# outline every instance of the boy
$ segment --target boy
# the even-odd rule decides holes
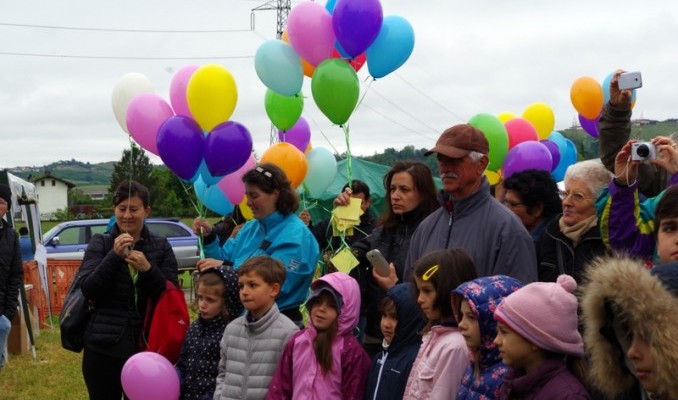
[[[264,399],[283,350],[288,340],[299,329],[290,319],[279,312],[275,301],[285,280],[286,272],[284,267],[279,261],[268,256],[257,256],[249,259],[237,269],[240,299],[247,312],[226,326],[221,343],[221,357],[214,395],[214,400],[235,398],[246,399]]]
[[[380,304],[381,318],[380,326],[384,339],[382,345],[383,351],[374,357],[369,373],[366,388],[366,399],[393,399],[402,398],[411,368],[417,356],[421,343],[421,337],[419,333],[426,322],[422,316],[418,306],[412,297],[412,290],[409,282],[394,286],[386,295]]]

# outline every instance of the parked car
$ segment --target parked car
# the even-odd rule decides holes
[[[109,219],[90,219],[88,220],[76,220],[60,223],[43,235],[43,242],[46,249],[48,258],[81,260],[89,241],[94,234],[104,233],[109,222]],[[198,238],[189,227],[176,218],[148,218],[145,222],[150,231],[160,236],[166,237],[172,247],[180,269],[194,268],[199,258],[198,247]]]

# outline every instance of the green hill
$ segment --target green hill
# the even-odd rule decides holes
[[[69,161],[58,161],[48,165],[37,167],[24,167],[9,169],[11,173],[27,180],[42,175],[47,171],[53,175],[71,182],[78,186],[104,185],[107,186],[110,184],[110,178],[112,174],[115,161],[93,164],[88,162],[84,163],[73,159]]]

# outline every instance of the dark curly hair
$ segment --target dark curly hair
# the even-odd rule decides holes
[[[525,206],[528,213],[532,215],[541,203],[543,207],[542,219],[547,220],[562,212],[562,204],[556,182],[548,172],[542,170],[530,169],[513,174],[502,183],[506,190],[512,190],[519,196],[520,200]]]

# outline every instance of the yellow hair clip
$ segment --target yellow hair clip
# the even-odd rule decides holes
[[[428,281],[439,269],[439,265],[434,265],[427,269],[422,276],[422,280],[424,281]]]

